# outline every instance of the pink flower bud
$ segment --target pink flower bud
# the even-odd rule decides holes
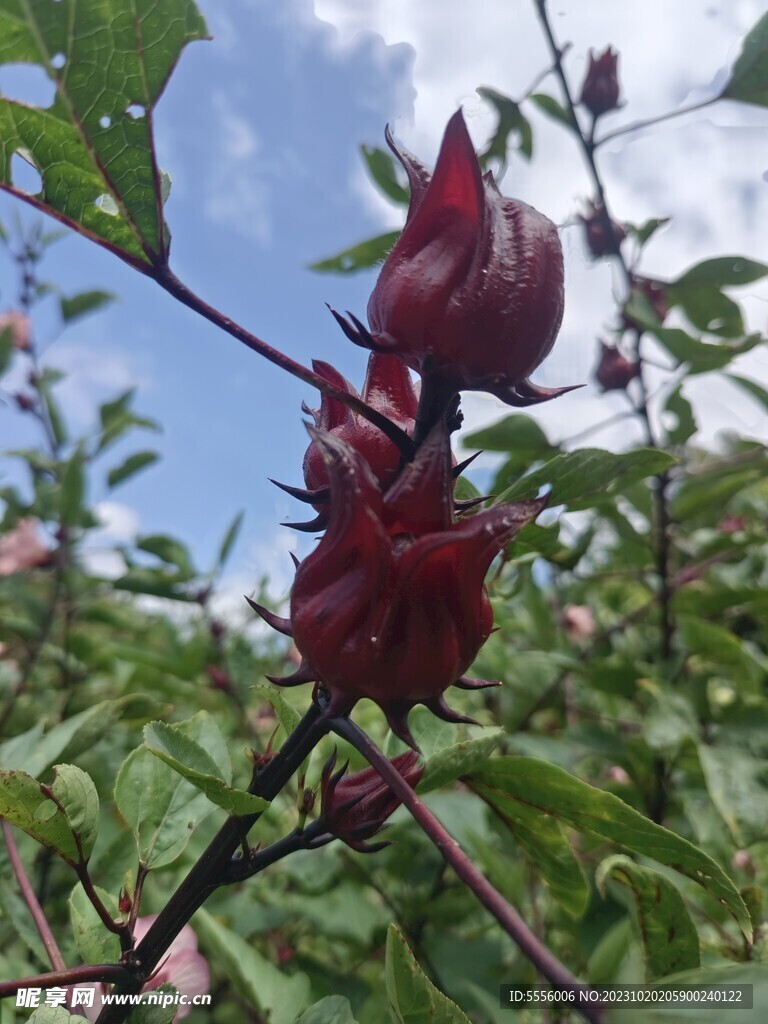
[[[595,378],[604,392],[611,390],[625,390],[630,381],[639,375],[639,363],[631,361],[622,355],[617,348],[610,346],[601,341],[601,355],[595,374]]]
[[[595,633],[595,624],[591,609],[585,605],[578,605],[568,604],[563,609],[561,620],[569,640],[574,643],[590,638]]]
[[[433,176],[414,156],[388,142],[407,172],[411,188],[411,200],[405,229],[385,262],[368,305],[370,333],[366,341],[379,350],[396,354],[420,374],[435,374],[457,389],[487,390],[511,405],[526,405],[552,398],[568,389],[542,389],[527,380],[551,350],[561,323],[563,308],[563,257],[556,226],[526,203],[502,197],[490,173],[483,176],[460,110],[449,120]]]
[[[363,841],[376,834],[400,805],[401,801],[372,766],[351,775],[345,775],[346,766],[334,774],[336,758],[335,753],[326,764],[323,772],[321,788],[322,800],[322,818],[329,833],[359,852],[373,852],[384,844],[369,845]],[[409,751],[392,759],[391,763],[413,789],[417,785],[423,773],[423,766],[415,752]]]
[[[595,57],[594,52],[590,51],[588,70],[582,88],[580,102],[596,117],[618,107],[619,95],[619,83],[617,73],[618,54],[609,46],[600,56]]]
[[[10,329],[12,347],[20,351],[28,351],[30,347],[31,333],[31,322],[29,317],[17,310],[10,310],[0,315],[0,334]]]
[[[0,577],[8,576],[15,573],[47,565],[51,559],[51,551],[40,541],[38,533],[38,521],[34,518],[20,519],[13,528],[0,538]]]

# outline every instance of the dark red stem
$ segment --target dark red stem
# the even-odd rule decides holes
[[[398,797],[461,880],[490,912],[540,973],[556,988],[576,993],[588,992],[590,987],[572,975],[567,969],[534,934],[518,913],[491,884],[483,875],[453,837],[426,806],[383,753],[359,727],[347,717],[331,719],[330,729],[357,749],[370,763]],[[581,1011],[592,1024],[601,1024],[603,1013],[602,1004],[592,1004]]]
[[[15,995],[20,989],[31,988],[45,989],[97,982],[108,983],[117,983],[130,978],[130,972],[124,967],[118,964],[94,965],[81,966],[65,970],[49,972],[35,976],[17,979],[5,982],[0,982],[0,999]]]

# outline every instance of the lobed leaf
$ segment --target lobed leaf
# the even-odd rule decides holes
[[[45,0],[0,0],[0,64],[29,63],[40,67],[56,85],[56,98],[49,109],[30,106],[5,97],[0,98],[0,186],[86,235],[144,272],[167,263],[169,236],[163,220],[161,174],[156,163],[152,131],[154,108],[184,47],[191,41],[207,38],[206,25],[193,0],[102,0],[49,2]],[[18,153],[36,168],[42,178],[42,190],[33,196],[13,183],[12,157]]]

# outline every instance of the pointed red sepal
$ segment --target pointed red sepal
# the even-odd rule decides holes
[[[304,659],[296,671],[289,676],[281,677],[266,675],[267,679],[274,684],[281,687],[291,687],[317,681],[317,674]]]
[[[420,447],[413,461],[404,467],[395,483],[387,492],[384,501],[384,518],[390,534],[404,533],[419,536],[444,530],[453,524],[452,478],[450,438],[446,422],[439,421]]]
[[[293,637],[293,630],[291,622],[289,618],[281,617],[253,600],[246,595],[245,599],[254,611],[269,625],[277,631],[289,637]]]
[[[442,695],[425,703],[426,707],[439,718],[450,723],[461,723],[481,725],[477,720],[469,716],[457,712],[449,707]]]
[[[312,520],[295,523],[291,522],[283,522],[279,525],[295,530],[299,532],[314,533],[324,530],[327,526],[328,517],[326,512],[322,512]]]
[[[470,691],[496,687],[502,685],[500,680],[487,680],[474,678],[464,675],[459,678],[453,685],[458,688]]]
[[[354,344],[363,348],[378,352],[386,352],[386,346],[373,339],[364,324],[353,314],[349,310],[345,311],[349,320],[348,320],[326,302],[327,307],[347,338]]]
[[[404,362],[397,356],[375,352],[369,360],[362,396],[364,401],[383,412],[400,424],[415,419],[418,408],[418,395],[409,371]]]
[[[457,514],[463,514],[492,499],[495,496],[489,495],[484,496],[479,496],[475,498],[462,500],[454,500],[454,508]]]
[[[408,214],[408,220],[414,215],[420,205],[429,186],[432,175],[425,165],[406,149],[397,146],[394,140],[390,125],[385,127],[385,141],[406,172],[411,193]]]
[[[390,701],[381,705],[391,731],[404,743],[421,756],[422,752],[411,732],[408,725],[408,719],[409,713],[413,706],[412,702],[402,701]]]
[[[293,562],[295,568],[298,569],[301,564],[301,560],[298,558],[294,552],[289,552],[291,558]]]
[[[483,452],[483,450],[476,452],[461,462],[457,463],[453,468],[453,476],[456,480]]]
[[[314,489],[302,488],[282,483],[272,478],[268,478],[270,482],[283,491],[296,499],[309,504],[327,504],[330,496],[330,492],[328,487],[322,487]]]
[[[491,385],[483,389],[493,394],[506,404],[517,407],[526,407],[548,401],[585,386],[581,385],[566,386],[559,388],[545,388],[537,386],[527,379],[513,386],[502,385],[496,386]]]

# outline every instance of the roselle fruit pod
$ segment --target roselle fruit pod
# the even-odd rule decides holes
[[[395,354],[423,376],[433,374],[458,389],[486,390],[511,405],[526,405],[552,398],[570,389],[539,389],[527,379],[553,347],[563,314],[563,255],[555,224],[529,205],[501,195],[490,172],[483,176],[460,110],[449,120],[433,175],[415,157],[388,142],[407,172],[411,188],[411,200],[405,228],[383,266],[368,305],[370,337],[377,349]]]
[[[596,117],[615,109],[618,105],[620,88],[617,74],[618,56],[610,46],[597,57],[590,51],[588,68],[582,87],[580,102]]]
[[[306,681],[321,682],[330,694],[330,713],[347,713],[360,698],[369,697],[383,709],[393,730],[412,745],[406,715],[419,702],[450,722],[468,720],[450,710],[443,698],[444,690],[461,680],[493,628],[492,611],[483,580],[491,562],[522,526],[536,518],[547,499],[502,504],[456,522],[452,497],[453,478],[448,430],[444,421],[435,426],[412,462],[407,465],[386,493],[361,454],[331,432],[315,430],[313,436],[326,462],[330,491],[328,529],[316,548],[298,567],[291,598],[290,628],[303,660],[299,674],[276,682],[291,685]]]
[[[346,774],[346,765],[334,773],[336,758],[335,753],[324,766],[321,784],[321,817],[329,833],[359,852],[373,852],[384,844],[369,845],[364,842],[380,831],[384,824],[400,805],[401,801],[379,775],[374,768],[370,767],[350,775]],[[392,759],[391,763],[411,787],[415,788],[423,773],[424,768],[415,752],[409,751]]]
[[[584,235],[588,251],[593,258],[597,259],[617,253],[621,242],[626,236],[626,232],[622,225],[607,218],[605,211],[602,205],[590,202],[589,209],[585,215],[580,215],[580,219],[584,228]]]
[[[617,348],[601,342],[601,353],[599,362],[595,372],[595,378],[604,392],[611,390],[625,390],[631,380],[638,376],[640,372],[640,367],[638,362],[631,361],[621,354]]]

